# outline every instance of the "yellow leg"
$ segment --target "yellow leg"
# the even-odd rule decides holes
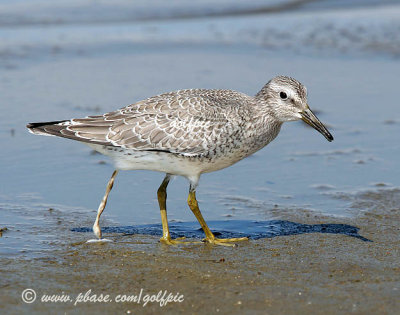
[[[163,236],[160,238],[160,242],[165,244],[172,245],[183,243],[196,243],[194,242],[180,241],[185,238],[184,237],[173,240],[170,235],[168,224],[167,215],[166,205],[167,193],[166,189],[168,185],[170,179],[170,175],[167,174],[159,188],[157,192],[157,195],[160,209],[163,232]]]
[[[248,240],[248,238],[246,237],[239,238],[221,239],[216,238],[209,228],[202,215],[200,211],[196,197],[195,190],[190,190],[188,198],[188,204],[190,208],[196,217],[202,228],[204,232],[206,237],[204,241],[213,244],[229,246],[235,246],[235,244],[230,244],[233,242]]]
[[[100,217],[107,203],[108,196],[113,186],[115,178],[118,173],[118,170],[114,170],[114,171],[107,185],[106,192],[99,206],[96,218],[93,227],[94,234],[100,239],[101,239],[102,235],[101,229],[99,223]]]

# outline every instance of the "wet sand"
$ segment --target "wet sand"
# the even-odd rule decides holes
[[[172,302],[161,308],[169,313],[196,314],[214,313],[305,314],[397,314],[399,309],[400,271],[399,231],[400,219],[399,205],[400,189],[380,189],[339,197],[352,200],[352,207],[361,213],[354,218],[334,218],[300,210],[290,211],[279,209],[283,220],[307,224],[345,224],[359,228],[358,234],[361,238],[332,233],[303,233],[240,242],[235,248],[202,244],[166,246],[159,243],[157,236],[113,234],[114,243],[84,243],[91,235],[87,233],[74,233],[62,224],[57,227],[62,234],[73,236],[74,241],[63,242],[59,248],[34,259],[12,258],[1,257],[1,273],[9,275],[1,280],[2,293],[0,301],[5,313],[28,312],[40,313],[47,312],[67,313],[98,312],[140,313],[149,314],[160,311],[160,303],[152,302],[143,307],[145,295],[157,294],[160,290],[168,293],[183,295],[182,302]],[[83,302],[73,305],[80,292],[84,294],[91,289],[90,296],[104,294],[110,295],[111,302]],[[47,303],[39,301],[43,294],[70,295],[71,302]],[[37,300],[31,304],[22,303],[21,294],[25,288],[33,288],[37,294]],[[129,302],[114,302],[118,295],[139,295],[141,288],[143,292],[141,303]]]

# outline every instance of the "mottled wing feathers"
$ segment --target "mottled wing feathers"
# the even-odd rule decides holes
[[[90,116],[85,118],[56,122],[52,124],[36,126],[32,124],[27,126],[33,132],[59,136],[90,143],[139,150],[157,150],[188,155],[194,155],[205,154],[217,146],[217,142],[230,141],[219,137],[223,135],[228,138],[241,130],[241,123],[246,116],[244,112],[245,108],[242,104],[244,97],[247,101],[250,97],[237,92],[224,90],[182,90],[152,97],[116,111],[99,116]]]

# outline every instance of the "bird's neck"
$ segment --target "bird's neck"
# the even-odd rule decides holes
[[[254,152],[262,148],[274,140],[279,133],[282,125],[282,122],[276,118],[272,108],[266,103],[257,103],[253,108],[251,123],[249,127],[254,131],[251,137],[251,141],[252,141],[256,148]]]

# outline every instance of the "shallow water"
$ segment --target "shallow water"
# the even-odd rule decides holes
[[[400,5],[390,1],[377,8],[369,7],[377,2],[371,1],[365,4],[336,1],[335,10],[324,5],[322,0],[287,12],[253,16],[211,17],[196,20],[180,19],[117,22],[106,16],[103,22],[86,17],[79,23],[72,21],[66,12],[64,23],[46,22],[46,9],[38,23],[24,23],[16,16],[13,23],[0,23],[0,93],[1,97],[0,142],[4,144],[0,158],[2,183],[0,193],[0,228],[7,227],[1,239],[0,253],[31,255],[35,252],[53,248],[58,242],[86,240],[88,235],[74,232],[91,226],[97,207],[113,169],[107,158],[94,154],[84,145],[63,139],[33,136],[24,128],[27,122],[65,119],[110,111],[152,95],[172,90],[197,87],[234,89],[253,95],[274,75],[287,74],[297,78],[308,87],[310,105],[333,133],[336,141],[329,143],[320,135],[300,122],[285,124],[279,137],[267,147],[232,167],[202,177],[198,191],[200,207],[211,227],[234,233],[254,234],[254,222],[274,222],[281,219],[282,213],[297,213],[317,212],[328,216],[349,217],[358,215],[364,206],[354,206],[351,196],[363,191],[379,191],[383,185],[387,190],[398,186],[399,172],[398,168],[400,120],[397,101],[393,96],[398,87],[399,49]],[[162,174],[143,171],[119,173],[103,217],[105,226],[128,227],[148,226],[160,231],[160,217],[155,193],[163,178]],[[168,215],[175,228],[189,233],[198,226],[186,203],[188,182],[178,177],[168,187]],[[16,12],[25,11],[10,2],[10,8]],[[203,14],[203,7],[193,11]],[[154,17],[158,13],[146,8]],[[318,20],[313,14],[318,9]]]

